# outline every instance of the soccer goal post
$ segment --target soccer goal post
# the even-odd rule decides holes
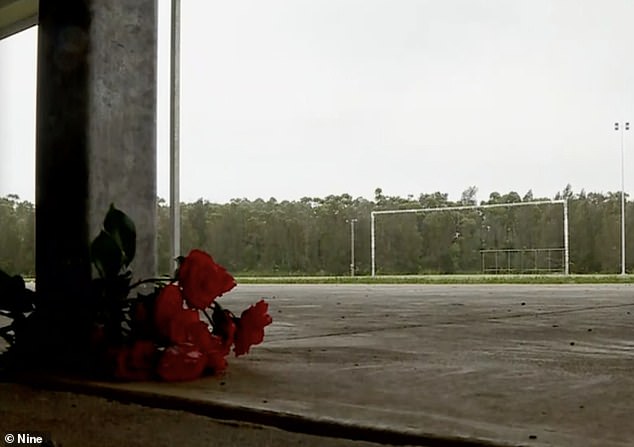
[[[494,204],[470,205],[449,207],[429,208],[407,209],[372,211],[370,216],[371,224],[371,273],[372,277],[376,276],[376,220],[377,216],[399,214],[414,214],[440,212],[463,211],[496,208],[507,208],[525,206],[554,205],[562,205],[563,211],[563,251],[564,255],[563,266],[564,274],[569,276],[569,240],[568,205],[567,200],[546,200],[544,201],[520,202]]]

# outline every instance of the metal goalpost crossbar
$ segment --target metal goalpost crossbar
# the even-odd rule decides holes
[[[563,207],[563,227],[564,261],[564,274],[569,275],[569,256],[568,205],[567,200],[549,200],[545,201],[519,202],[497,204],[469,205],[449,207],[427,208],[391,210],[372,211],[370,216],[371,218],[371,277],[376,276],[376,244],[375,221],[377,215],[398,214],[421,213],[451,211],[460,211],[480,209],[517,207],[522,206],[552,205],[561,204]]]

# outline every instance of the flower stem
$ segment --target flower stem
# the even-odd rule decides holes
[[[209,314],[208,313],[206,309],[204,309],[202,310],[204,314],[208,320],[211,326],[213,327],[213,320]]]
[[[135,288],[143,284],[149,283],[162,282],[172,282],[173,280],[172,278],[165,276],[167,277],[151,278],[150,278],[138,281],[129,286],[130,290]]]

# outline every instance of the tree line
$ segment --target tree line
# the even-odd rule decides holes
[[[377,187],[373,200],[342,194],[320,198],[308,197],[292,201],[235,199],[222,204],[201,200],[181,205],[182,254],[195,247],[207,251],[230,271],[238,275],[350,275],[352,219],[354,223],[355,274],[366,275],[371,273],[371,212],[384,210],[445,208],[463,206],[531,202],[552,199],[534,197],[531,191],[522,196],[515,192],[490,194],[488,200],[476,202],[477,188],[471,187],[464,191],[459,201],[450,201],[447,194],[439,192],[403,197],[386,195]],[[561,205],[526,206],[400,214],[375,216],[376,270],[378,274],[397,274],[506,272],[525,273],[562,271],[564,238],[563,211]],[[574,193],[569,185],[552,198],[567,200],[569,212],[569,235],[570,269],[571,273],[615,273],[620,271],[620,193]],[[0,197],[0,270],[33,276],[35,268],[35,205],[14,195]],[[169,252],[169,208],[164,200],[158,199],[158,221],[157,248],[159,273],[169,273],[172,265]],[[634,260],[634,245],[628,244],[627,259]],[[632,240],[634,228],[627,227],[626,240]],[[632,203],[627,202],[626,216],[632,214]]]

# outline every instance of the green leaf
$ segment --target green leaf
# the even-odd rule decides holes
[[[11,314],[24,313],[34,310],[34,292],[26,288],[24,279],[20,275],[11,276],[0,270],[0,310],[7,311]]]
[[[178,280],[180,270],[180,266],[181,266],[185,258],[186,257],[180,256],[178,256],[175,260],[177,264],[177,266],[174,272],[173,276],[174,280]]]
[[[91,259],[102,277],[115,277],[120,271],[124,264],[124,254],[119,245],[110,234],[102,230],[99,234],[93,241],[91,245]]]
[[[127,266],[131,263],[135,256],[136,248],[136,231],[135,224],[129,216],[119,209],[115,208],[114,204],[111,204],[110,208],[104,220],[104,228],[119,246],[123,254],[123,265]]]
[[[232,319],[234,323],[238,320],[230,311],[227,314],[218,301],[214,301],[213,306],[213,311],[211,321],[213,327],[212,334],[218,335],[226,340],[229,334],[228,335],[229,326]]]

